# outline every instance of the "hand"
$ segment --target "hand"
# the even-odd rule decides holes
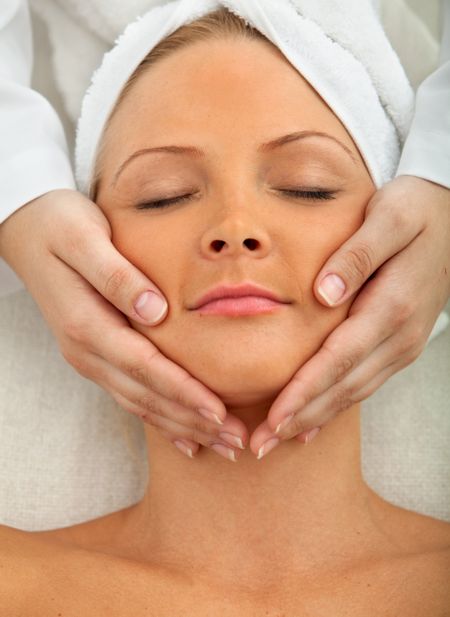
[[[143,324],[154,325],[161,322],[167,314],[167,304],[160,290],[138,270],[118,253],[111,242],[111,231],[107,220],[96,205],[78,192],[67,190],[56,190],[43,195],[24,206],[0,225],[0,253],[22,279],[39,306],[57,339],[63,356],[83,376],[95,382],[110,393],[124,409],[139,416],[159,429],[161,433],[190,457],[197,452],[200,444],[211,447],[222,455],[230,458],[248,438],[246,427],[240,420],[228,414],[222,402],[209,390],[180,367],[163,356],[149,340],[130,327],[125,315]],[[207,419],[198,409],[209,410],[212,419]],[[225,432],[225,439],[218,436]]]
[[[317,300],[326,306],[338,306],[359,291],[346,320],[329,335],[318,352],[299,370],[273,403],[266,421],[257,428],[251,437],[250,446],[254,453],[265,454],[282,440],[295,437],[303,443],[314,437],[320,428],[339,412],[368,397],[392,375],[415,360],[422,352],[432,328],[450,293],[450,190],[434,183],[411,176],[399,176],[378,191],[367,206],[365,221],[359,230],[330,257],[316,278],[314,292]]]

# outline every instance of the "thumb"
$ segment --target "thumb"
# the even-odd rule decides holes
[[[88,263],[79,263],[79,272],[113,305],[133,320],[146,325],[155,325],[163,320],[167,314],[168,305],[161,291],[142,272],[129,262],[119,253],[106,235],[101,239],[97,238],[95,249],[95,258]]]
[[[71,243],[61,242],[52,251],[55,255],[79,274],[107,300],[128,317],[144,325],[155,325],[159,323],[166,317],[168,310],[168,304],[163,294],[154,283],[124,257],[113,245],[107,224],[102,224],[101,215],[98,220],[88,219],[89,225],[89,234],[85,230],[86,226],[71,225]]]
[[[420,225],[403,209],[402,204],[393,204],[389,196],[389,192],[377,192],[367,207],[367,215],[362,225],[326,262],[315,279],[314,286],[314,292],[317,300],[326,306],[335,306],[341,304],[358,291],[371,275],[385,262],[408,245],[420,231]]]
[[[162,292],[146,276],[119,253],[106,235],[105,235],[95,238],[95,250],[91,252],[90,261],[80,260],[78,264],[71,264],[99,293],[123,313],[133,320],[145,325],[155,325],[164,319],[168,311],[168,304]]]

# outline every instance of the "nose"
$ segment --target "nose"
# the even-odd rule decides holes
[[[239,216],[233,215],[226,218],[219,223],[209,228],[202,237],[201,246],[202,252],[204,256],[210,259],[234,258],[245,255],[249,257],[258,258],[264,257],[269,253],[271,244],[270,238],[266,230],[247,216]]]

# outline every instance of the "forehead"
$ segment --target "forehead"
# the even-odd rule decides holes
[[[258,143],[268,137],[292,130],[314,130],[331,132],[354,149],[354,145],[345,128],[324,101],[275,46],[268,42],[239,38],[225,38],[192,43],[175,51],[142,72],[116,111],[109,125],[117,143],[126,141],[136,147],[146,138],[174,137],[211,136],[226,139],[247,139]]]

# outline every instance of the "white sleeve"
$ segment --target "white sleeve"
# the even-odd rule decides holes
[[[57,113],[43,96],[30,88],[33,59],[31,23],[27,0],[0,0],[0,224],[11,214],[31,200],[51,190],[65,188],[76,189],[63,128]],[[5,262],[0,257],[0,296],[20,288],[22,284]]]
[[[423,81],[417,90],[415,112],[410,131],[404,146],[396,175],[411,175],[430,180],[445,187],[450,188],[450,0],[442,0],[442,18],[443,26],[439,68]]]

